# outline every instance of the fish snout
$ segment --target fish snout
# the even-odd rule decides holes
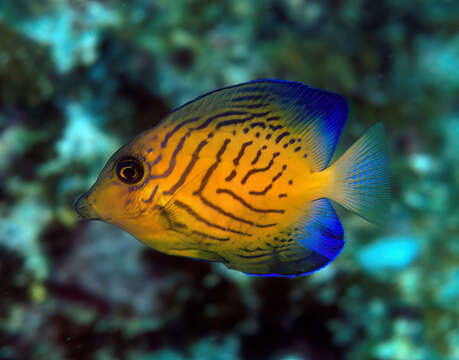
[[[94,210],[92,206],[90,204],[88,198],[89,192],[88,192],[81,194],[76,200],[74,204],[74,209],[77,213],[78,214],[80,219],[89,220],[96,220],[100,219],[100,218]]]

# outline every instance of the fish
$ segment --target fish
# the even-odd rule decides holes
[[[140,134],[113,154],[101,171],[93,186],[78,198],[74,206],[81,219],[101,220],[119,227],[150,247],[162,253],[220,263],[249,275],[291,277],[310,274],[328,265],[339,255],[345,243],[343,228],[331,202],[338,203],[371,223],[384,224],[389,216],[390,194],[387,140],[382,122],[373,126],[330,166],[330,161],[347,118],[349,109],[347,101],[340,95],[292,81],[263,79],[235,85],[210,92],[174,110],[153,128]]]

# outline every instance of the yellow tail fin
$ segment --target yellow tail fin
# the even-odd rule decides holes
[[[386,221],[389,215],[390,201],[390,187],[388,165],[388,157],[385,132],[383,125],[378,123],[371,128],[345,152],[345,154],[336,162],[331,167],[333,183],[330,196],[334,200],[348,209],[354,212],[363,218],[373,223],[381,225]]]

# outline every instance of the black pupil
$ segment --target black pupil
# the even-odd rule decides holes
[[[126,167],[122,169],[122,174],[125,179],[130,179],[134,177],[135,176],[135,172],[134,168],[130,167]]]
[[[129,184],[133,184],[141,180],[143,176],[143,166],[138,160],[134,159],[125,159],[120,161],[117,167],[117,175],[121,181]]]

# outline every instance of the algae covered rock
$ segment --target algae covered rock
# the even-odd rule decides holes
[[[3,107],[19,105],[33,106],[46,101],[51,98],[55,89],[53,81],[53,67],[49,57],[45,46],[36,43],[28,39],[5,24],[0,17],[0,103]]]

